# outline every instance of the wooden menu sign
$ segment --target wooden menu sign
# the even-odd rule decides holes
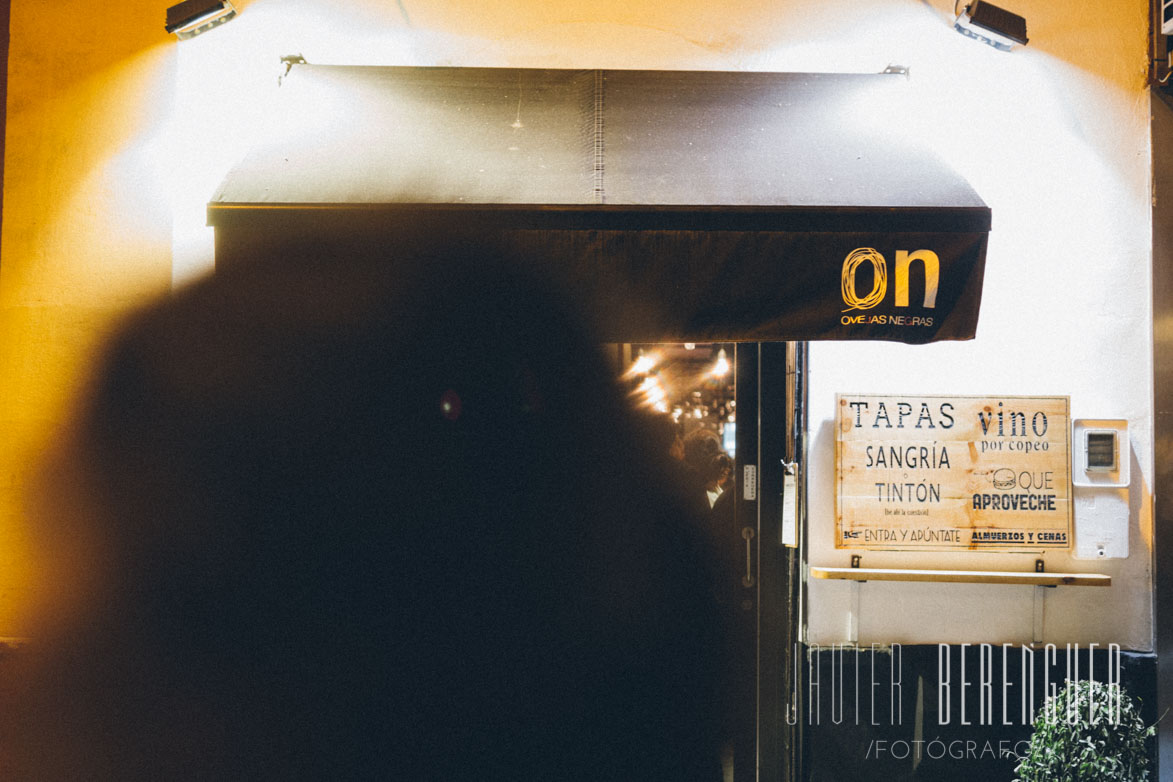
[[[1068,397],[892,396],[888,395],[837,395],[836,446],[836,547],[861,549],[1027,551],[1071,547],[1070,432]]]

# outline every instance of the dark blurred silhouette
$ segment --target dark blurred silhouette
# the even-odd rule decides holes
[[[723,451],[719,435],[713,430],[702,427],[698,427],[689,432],[683,439],[684,460],[702,475],[706,472],[713,457]]]
[[[53,508],[37,530],[61,593],[44,607],[45,624],[18,666],[6,661],[0,751],[3,779],[716,780],[716,672],[722,644],[705,548],[636,429],[583,321],[560,295],[498,250],[455,242],[398,244],[384,257],[299,257],[295,251],[205,280],[132,317],[111,343],[48,477]]]
[[[637,422],[641,428],[641,439],[652,453],[662,457],[666,456],[675,461],[682,461],[684,457],[683,440],[680,433],[680,427],[670,414],[644,408],[638,411]]]

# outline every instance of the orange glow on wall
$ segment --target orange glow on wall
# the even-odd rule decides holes
[[[36,520],[26,513],[25,499],[41,460],[99,340],[117,313],[149,296],[165,292],[170,286],[170,219],[166,201],[156,189],[158,162],[151,134],[169,116],[175,52],[161,25],[128,25],[127,20],[161,18],[161,5],[143,0],[122,3],[118,14],[93,15],[91,5],[73,0],[58,3],[26,2],[12,2],[3,231],[0,247],[0,487],[0,638],[26,633],[22,612],[42,578],[29,550]]]

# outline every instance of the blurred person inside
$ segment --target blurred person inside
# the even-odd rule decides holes
[[[5,779],[176,779],[713,780],[720,777],[715,724],[721,632],[711,589],[713,566],[658,454],[641,439],[586,318],[563,290],[501,247],[455,237],[441,242],[415,237],[391,249],[325,256],[296,242],[246,267],[222,271],[132,315],[110,341],[45,472],[34,528],[47,567],[36,633],[25,651],[0,663],[0,768]]]

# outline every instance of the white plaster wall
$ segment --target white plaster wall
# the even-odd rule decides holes
[[[1129,419],[1133,486],[1131,497],[1132,554],[1126,561],[1080,563],[1054,551],[1045,555],[1049,571],[1094,569],[1114,576],[1111,589],[1067,588],[1045,591],[1045,641],[1114,643],[1140,651],[1152,648],[1151,543],[1152,433],[1148,94],[1145,88],[1147,9],[1145,0],[1056,3],[1039,0],[1005,0],[1004,6],[1027,17],[1031,44],[1005,55],[950,30],[952,0],[684,0],[674,3],[608,0],[507,0],[491,4],[470,0],[240,0],[241,17],[211,34],[179,45],[178,108],[166,141],[173,146],[174,279],[178,283],[211,269],[211,232],[203,226],[204,206],[222,175],[264,128],[265,106],[275,90],[279,56],[296,53],[315,63],[718,69],[876,72],[893,63],[911,67],[910,92],[902,132],[920,137],[967,177],[993,210],[983,309],[976,341],[915,347],[871,343],[811,345],[809,562],[843,566],[850,557],[832,546],[834,488],[832,420],[834,393],[1071,395],[1073,416]],[[858,640],[907,643],[1031,641],[1035,593],[1032,587],[869,583],[859,586]],[[822,644],[845,639],[852,604],[850,583],[811,581],[807,594],[808,640]],[[1031,570],[1035,555],[876,553],[864,557],[869,566]]]
[[[812,564],[847,566],[851,553],[833,549],[834,477],[834,393],[1070,395],[1073,418],[1123,418],[1129,420],[1133,483],[1130,494],[1130,557],[1126,560],[1080,562],[1059,551],[1044,555],[1048,571],[1103,572],[1113,576],[1112,588],[1064,587],[1044,590],[1043,641],[1058,643],[1115,643],[1136,650],[1152,649],[1152,398],[1148,110],[1138,84],[1111,80],[1140,70],[1142,52],[1125,53],[1112,30],[1085,29],[1085,51],[1064,60],[1048,52],[1046,33],[1073,9],[1037,6],[1024,12],[1032,29],[1032,45],[1005,58],[992,51],[969,52],[963,69],[948,49],[938,50],[926,69],[924,108],[933,116],[929,140],[968,177],[993,211],[982,315],[974,342],[918,346],[822,344],[812,345],[809,560]],[[858,632],[861,642],[1030,642],[1034,636],[1033,586],[867,583],[859,585]],[[1031,570],[1035,554],[865,552],[865,567]],[[846,638],[853,586],[847,582],[811,581],[808,596],[809,639],[825,643]]]

